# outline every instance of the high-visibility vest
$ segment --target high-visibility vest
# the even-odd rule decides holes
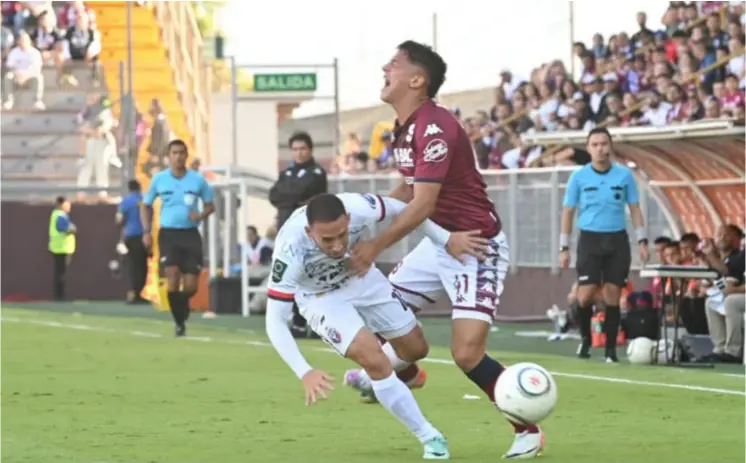
[[[49,251],[54,254],[72,254],[75,252],[76,244],[76,238],[74,234],[65,232],[58,231],[56,224],[57,220],[60,216],[67,215],[62,211],[56,208],[50,216],[49,229]]]

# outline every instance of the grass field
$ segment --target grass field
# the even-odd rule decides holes
[[[2,462],[7,463],[182,463],[345,462],[420,461],[421,446],[379,406],[359,404],[356,393],[340,385],[341,374],[352,364],[329,351],[320,341],[304,341],[303,348],[311,363],[336,375],[338,386],[328,400],[305,409],[301,385],[266,342],[259,317],[249,321],[225,316],[212,321],[194,320],[187,339],[174,339],[168,317],[148,309],[111,309],[97,305],[80,305],[57,310],[50,306],[2,308]],[[547,435],[547,449],[539,461],[577,463],[707,463],[744,461],[744,380],[742,367],[707,371],[603,364],[597,360],[582,362],[568,355],[576,344],[515,337],[507,324],[492,339],[493,354],[503,362],[534,361],[554,371],[561,399],[555,413],[543,425]],[[450,361],[447,348],[447,320],[426,320],[424,329],[434,346],[426,366],[429,376],[427,387],[415,393],[427,417],[448,436],[454,461],[495,462],[513,441],[509,426]],[[464,395],[479,395],[480,400],[465,400]]]

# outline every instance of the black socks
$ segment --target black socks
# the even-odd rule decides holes
[[[576,321],[582,340],[583,344],[587,344],[590,348],[592,335],[591,331],[593,312],[592,306],[586,307],[582,307],[576,301],[575,306],[577,306],[573,308],[576,315]]]
[[[466,376],[486,393],[490,399],[490,400],[494,402],[494,388],[498,378],[504,369],[500,363],[485,354],[481,361],[470,371],[466,373]]]
[[[190,313],[189,301],[191,297],[191,294],[182,292],[168,292],[168,298],[172,316],[176,325],[183,325],[188,320]]]
[[[615,353],[616,349],[616,344],[621,320],[620,307],[618,306],[607,306],[605,311],[604,330],[606,337],[606,349],[607,353]]]

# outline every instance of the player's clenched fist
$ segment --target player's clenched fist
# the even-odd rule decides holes
[[[446,244],[446,249],[451,256],[462,261],[464,255],[470,255],[482,260],[486,253],[489,243],[488,239],[481,237],[481,230],[473,230],[464,232],[452,232]]]
[[[302,380],[306,395],[306,406],[310,406],[311,404],[315,403],[318,397],[325,399],[327,398],[326,391],[331,391],[335,389],[332,383],[333,377],[325,372],[320,370],[312,369],[303,376]]]

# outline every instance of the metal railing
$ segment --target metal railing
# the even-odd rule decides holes
[[[209,163],[211,159],[210,125],[211,119],[211,81],[212,75],[208,66],[203,59],[203,43],[191,5],[187,2],[153,2],[154,13],[162,28],[162,37],[166,46],[170,63],[176,74],[176,82],[179,87],[181,98],[194,139],[194,149]]]
[[[508,239],[511,250],[511,269],[514,273],[520,267],[532,267],[549,268],[556,272],[559,270],[558,253],[562,200],[568,179],[577,166],[551,168],[526,168],[518,170],[490,170],[482,171],[489,196],[495,205]],[[664,209],[665,202],[659,202],[659,196],[643,180],[639,184],[641,206],[650,236],[666,235],[671,236],[680,228],[671,214]],[[346,177],[332,176],[328,179],[330,193],[352,192],[386,194],[398,184],[401,178],[398,173],[385,174],[359,175]],[[419,234],[413,233],[382,254],[380,261],[396,263],[417,245],[422,238]],[[631,245],[636,245],[630,221],[628,222]],[[632,267],[639,268],[641,264],[635,259]],[[573,236],[573,243],[577,238],[577,229]],[[387,227],[389,223],[385,222],[379,226]]]

